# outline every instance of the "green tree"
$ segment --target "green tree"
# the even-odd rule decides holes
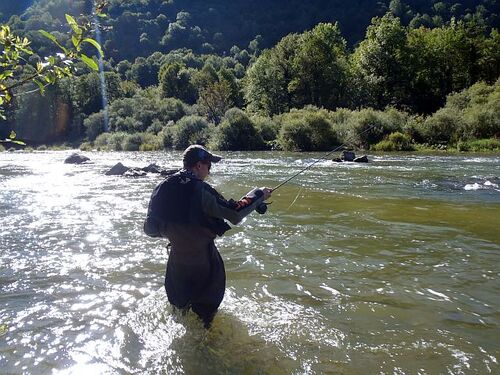
[[[380,18],[373,18],[372,23],[367,30],[366,37],[355,51],[353,57],[354,68],[359,80],[366,82],[363,86],[367,91],[361,95],[366,98],[365,104],[378,108],[383,108],[389,105],[397,106],[405,104],[405,100],[408,96],[409,82],[409,73],[405,67],[408,63],[408,55],[406,30],[401,24],[399,19],[389,13]]]
[[[294,98],[295,104],[300,107],[309,104],[332,109],[342,105],[344,101],[345,88],[347,81],[347,60],[346,43],[341,35],[338,24],[319,24],[312,30],[301,35],[300,41],[295,55],[292,62],[293,66],[293,78],[288,87]]]

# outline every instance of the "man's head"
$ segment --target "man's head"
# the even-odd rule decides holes
[[[203,180],[208,176],[210,169],[212,163],[216,163],[220,161],[221,157],[217,155],[212,154],[201,145],[191,145],[184,151],[183,156],[183,162],[184,168],[193,171],[197,176]]]

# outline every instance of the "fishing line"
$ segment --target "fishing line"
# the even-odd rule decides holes
[[[324,160],[329,156],[335,152],[341,149],[342,147],[347,146],[347,143],[351,141],[354,137],[350,137],[343,143],[339,146],[330,151],[321,157],[317,159],[308,165],[304,168],[276,186],[270,190],[273,192],[290,181],[309,169],[320,161]],[[357,135],[359,136],[367,132],[375,127],[376,125],[374,124],[369,127]]]
[[[303,186],[301,186],[295,198],[288,208],[285,210],[287,211],[293,206],[299,197],[299,196],[303,189]]]

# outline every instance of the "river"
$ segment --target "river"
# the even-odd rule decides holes
[[[151,190],[162,179],[157,175],[135,178],[104,176],[114,163],[143,167],[152,162],[167,168],[180,166],[178,152],[146,153],[85,153],[92,161],[82,165],[63,164],[70,151],[0,153],[0,373],[5,374],[220,374],[498,374],[500,354],[500,156],[395,154],[369,155],[370,164],[321,162],[275,192],[266,215],[254,213],[216,242],[228,271],[226,295],[212,328],[206,332],[195,315],[177,316],[168,304],[162,285],[167,257],[166,240],[149,238],[142,233],[142,224]],[[228,198],[238,198],[255,186],[275,186],[320,156],[316,154],[256,153],[222,153],[224,160],[213,167],[209,182]]]

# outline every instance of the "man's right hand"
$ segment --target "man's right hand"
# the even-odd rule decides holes
[[[271,188],[263,187],[261,189],[264,195],[264,201],[270,198],[272,194],[272,190],[273,191]]]

